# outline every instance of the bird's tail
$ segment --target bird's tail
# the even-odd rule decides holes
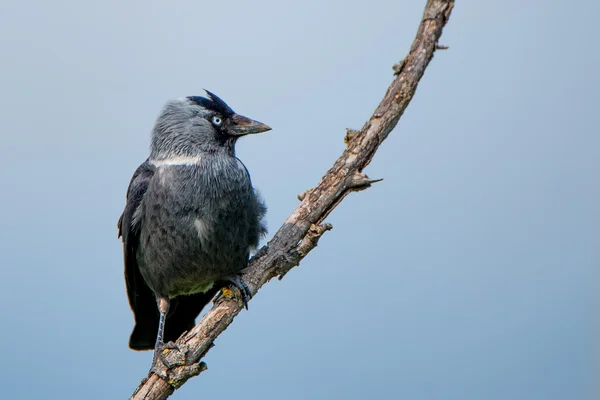
[[[159,321],[158,314],[155,321],[146,320],[137,322],[130,336],[129,345],[130,348],[137,351],[150,350],[154,349],[158,330],[158,325]]]
[[[199,293],[187,296],[181,296],[172,300],[169,313],[165,325],[164,342],[176,341],[184,332],[192,329],[195,325],[195,320],[202,310],[212,299],[222,286],[215,284],[211,289],[204,293]],[[157,308],[153,314],[147,314],[143,316],[136,315],[136,323],[134,328],[130,337],[129,346],[131,349],[139,351],[154,349],[160,320]]]

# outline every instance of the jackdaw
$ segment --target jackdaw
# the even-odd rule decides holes
[[[135,350],[161,349],[165,342],[174,341],[184,332],[195,326],[195,319],[218,291],[228,285],[234,285],[246,304],[250,293],[238,274],[247,266],[250,251],[257,247],[260,239],[266,232],[265,220],[266,206],[253,188],[248,170],[235,155],[235,143],[241,136],[269,131],[271,127],[235,113],[225,102],[207,90],[208,97],[192,96],[167,102],[159,116],[152,131],[149,158],[137,168],[128,186],[126,205],[118,223],[119,236],[123,241],[126,286],[129,302],[135,318],[135,325],[128,346]]]

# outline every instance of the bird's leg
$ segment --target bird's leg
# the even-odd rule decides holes
[[[157,297],[157,303],[160,315],[159,318],[159,323],[157,336],[156,340],[154,353],[153,364],[156,362],[157,357],[160,357],[160,355],[165,346],[164,345],[164,332],[166,317],[168,313],[170,305],[170,302],[168,298],[161,297]]]
[[[240,275],[236,275],[226,280],[230,284],[230,288],[224,288],[217,296],[216,301],[221,297],[235,297],[239,296],[243,303],[245,308],[248,309],[248,303],[252,296],[251,291],[244,281],[242,280]],[[226,293],[229,291],[231,293]]]
[[[159,312],[160,313],[159,322],[158,332],[155,347],[156,349],[160,345],[164,344],[164,330],[166,318],[169,310],[170,303],[169,299],[161,297],[157,299]]]

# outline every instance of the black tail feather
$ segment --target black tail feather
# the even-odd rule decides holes
[[[164,342],[176,341],[184,332],[191,330],[195,325],[195,319],[223,286],[216,284],[205,293],[199,293],[187,296],[181,296],[172,300],[170,310],[165,325]],[[136,324],[130,337],[129,346],[131,349],[140,351],[154,349],[159,325],[159,315],[158,310],[155,306],[154,312],[143,315],[136,315]]]

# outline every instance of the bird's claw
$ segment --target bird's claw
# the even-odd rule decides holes
[[[178,359],[174,364],[166,358],[166,357],[170,350],[175,350],[181,353],[181,350],[177,344],[173,342],[163,343],[157,344],[155,348],[153,361],[153,365],[155,365],[157,360],[160,360],[162,364],[164,364],[167,368],[171,368],[175,365],[179,364]]]
[[[252,294],[250,289],[247,285],[241,278],[239,275],[233,277],[228,279],[230,286],[229,288],[226,287],[221,290],[215,299],[216,302],[222,297],[231,297],[240,299],[243,303],[245,308],[248,309],[248,303],[252,297]]]
[[[245,308],[248,309],[248,303],[252,297],[252,293],[250,289],[247,285],[242,279],[240,275],[236,275],[229,280],[232,285],[238,290],[242,301],[243,301]]]

